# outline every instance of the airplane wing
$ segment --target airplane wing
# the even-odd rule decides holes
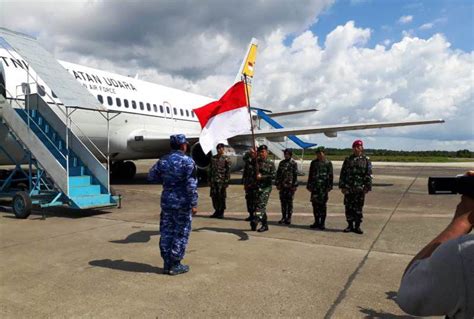
[[[363,123],[359,124],[334,125],[320,126],[312,126],[296,128],[285,128],[277,129],[255,130],[255,137],[264,137],[268,138],[285,136],[290,135],[303,135],[323,133],[329,137],[333,137],[337,136],[337,132],[346,131],[380,128],[405,126],[420,125],[443,123],[446,121],[440,119],[438,120],[408,121],[394,122]],[[252,137],[251,133],[243,134],[235,136],[239,138],[248,138]]]
[[[297,110],[282,112],[273,112],[269,114],[266,115],[271,118],[285,116],[300,114],[305,113],[318,111],[318,110],[314,108],[312,109],[307,109]]]

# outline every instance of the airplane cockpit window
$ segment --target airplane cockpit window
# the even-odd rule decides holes
[[[132,101],[132,108],[135,109],[137,108],[136,101]]]
[[[116,98],[116,105],[119,107],[121,107],[121,102],[120,98]]]
[[[173,108],[173,111],[174,115],[177,115],[177,109],[175,108]]]
[[[151,108],[150,103],[146,103],[147,111],[151,111]]]
[[[183,109],[180,109],[180,112],[181,116],[185,116],[184,115]]]
[[[139,102],[140,110],[144,110],[144,106],[143,102]]]
[[[55,91],[50,92],[52,93],[53,98],[58,98],[54,92]]]
[[[153,109],[156,114],[157,112],[157,105],[155,104],[153,104]]]
[[[126,99],[124,99],[124,106],[125,108],[129,108],[129,101]]]
[[[190,111],[186,110],[186,116],[189,117],[189,112]]]
[[[37,85],[37,91],[39,95],[43,97],[46,94],[44,86],[40,85]]]
[[[104,104],[103,96],[102,95],[98,95],[97,97],[99,102],[102,104]]]
[[[107,99],[108,105],[111,106],[113,105],[113,101],[112,97],[108,96]]]

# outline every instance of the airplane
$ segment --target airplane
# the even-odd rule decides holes
[[[201,129],[199,122],[192,110],[216,100],[212,98],[141,80],[136,77],[130,77],[63,61],[57,61],[85,88],[98,100],[107,111],[116,112],[116,117],[110,121],[110,155],[112,176],[130,180],[136,175],[136,167],[132,160],[145,159],[156,159],[169,152],[169,135],[181,133],[186,135],[191,145],[190,155],[202,173],[210,163],[210,154],[204,154],[198,142]],[[39,78],[22,57],[0,42],[4,48],[0,48],[0,94],[8,100],[24,100],[26,92],[39,94],[49,104],[63,105],[51,89]],[[351,124],[267,129],[261,129],[255,124],[259,118],[258,112],[252,109],[252,116],[256,137],[270,140],[283,138],[289,135],[299,135],[323,133],[329,137],[337,137],[337,132],[344,131],[390,127],[442,123],[443,120],[410,121]],[[80,127],[79,139],[85,140],[86,136],[104,152],[107,148],[107,138],[106,121],[100,114],[79,108],[70,118]],[[253,145],[251,132],[230,138],[225,148],[227,155],[231,158],[233,171],[241,169],[243,165],[242,156]],[[258,45],[258,41],[253,38],[249,45],[236,78],[236,82],[241,80],[244,73],[253,75]],[[0,144],[12,158],[20,159],[22,152],[8,132],[5,126],[1,125],[2,110],[0,107]],[[0,151],[0,165],[9,165],[13,164],[11,159]],[[299,111],[271,113],[269,117],[283,116],[298,113]],[[35,79],[37,84],[31,84],[28,79]],[[90,150],[97,156],[97,150]]]

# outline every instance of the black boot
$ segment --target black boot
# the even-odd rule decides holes
[[[282,217],[278,222],[278,224],[282,224],[285,223],[285,222],[287,218],[287,214],[282,212]]]
[[[224,217],[224,210],[220,210],[219,212],[218,210],[218,213],[216,217],[216,218],[221,219],[225,218]]]
[[[290,225],[291,223],[291,218],[292,214],[290,213],[286,215],[288,216],[287,217],[284,222],[286,225]]]
[[[319,227],[317,227],[321,230],[325,230],[325,222],[326,216],[321,216],[323,217],[320,217]]]
[[[258,232],[264,232],[269,230],[268,226],[265,222],[264,225],[262,222],[262,226],[258,229]]]
[[[212,218],[217,218],[219,214],[217,210],[213,213],[213,214],[208,217]]]
[[[363,232],[360,227],[360,222],[356,222],[355,225],[354,229],[353,230],[354,233],[359,234],[363,234]]]
[[[348,221],[348,225],[347,228],[344,229],[343,232],[347,232],[345,233],[353,231],[354,228],[353,223],[352,221]]]
[[[252,221],[254,217],[254,213],[252,212],[253,213],[249,213],[249,216],[244,220],[247,221]]]

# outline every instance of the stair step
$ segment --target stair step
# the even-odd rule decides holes
[[[84,175],[80,176],[70,176],[69,181],[69,186],[71,187],[75,187],[86,186],[91,185],[91,180],[92,182],[91,176],[87,175]]]
[[[69,170],[69,176],[82,176],[86,174],[86,168],[83,166],[79,166],[75,167],[70,167]]]
[[[87,186],[80,186],[70,187],[69,190],[69,196],[72,197],[79,197],[95,195],[100,195],[100,186],[98,185],[89,185]]]
[[[100,195],[83,196],[79,197],[70,197],[71,200],[77,208],[81,208],[82,209],[87,208],[91,208],[107,206],[115,206],[116,204],[112,199],[110,194],[102,194]]]

